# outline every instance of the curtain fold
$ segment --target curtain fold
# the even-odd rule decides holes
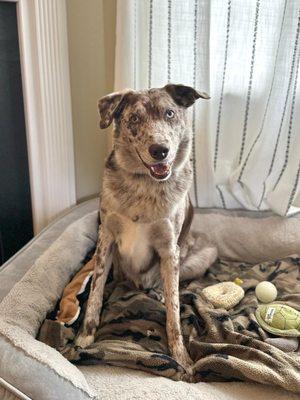
[[[300,88],[298,75],[300,52],[300,1],[293,0],[118,0],[117,11],[115,90],[131,87],[137,89],[162,86],[169,82],[187,84],[209,93],[212,98],[208,101],[198,101],[190,114],[194,134],[193,151],[194,183],[190,194],[194,205],[202,207],[243,208],[253,210],[272,210],[281,215],[291,215],[300,211]]]

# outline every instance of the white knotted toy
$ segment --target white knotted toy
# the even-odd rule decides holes
[[[237,284],[233,282],[223,282],[204,288],[202,292],[206,299],[216,308],[222,308],[228,310],[232,308],[239,303],[245,294],[243,288]]]

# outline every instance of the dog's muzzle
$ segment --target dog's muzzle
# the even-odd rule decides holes
[[[149,171],[151,176],[155,179],[161,181],[167,180],[170,176],[172,172],[172,168],[173,160],[171,161],[165,161],[153,164],[147,164],[142,158],[136,148],[136,151],[139,157],[143,164]]]

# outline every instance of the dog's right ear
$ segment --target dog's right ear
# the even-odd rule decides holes
[[[98,108],[100,116],[100,128],[103,129],[108,127],[112,122],[116,114],[121,108],[123,101],[124,103],[125,96],[128,92],[129,91],[125,91],[121,92],[115,92],[105,96],[101,98],[98,102]]]

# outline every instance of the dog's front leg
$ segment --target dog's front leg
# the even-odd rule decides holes
[[[168,219],[163,219],[152,227],[152,238],[154,247],[160,257],[160,268],[164,293],[166,309],[166,328],[169,347],[172,357],[174,357],[178,363],[184,367],[189,374],[191,371],[191,367],[193,363],[184,344],[181,331],[180,316],[179,287],[179,248],[176,243],[172,225]]]
[[[111,265],[112,261],[112,256],[113,238],[110,232],[109,233],[101,224],[99,232],[99,237],[94,259],[95,264],[91,287],[89,296],[82,330],[76,339],[76,345],[84,348],[93,343],[96,330],[99,324],[100,314],[102,306],[104,288]]]

